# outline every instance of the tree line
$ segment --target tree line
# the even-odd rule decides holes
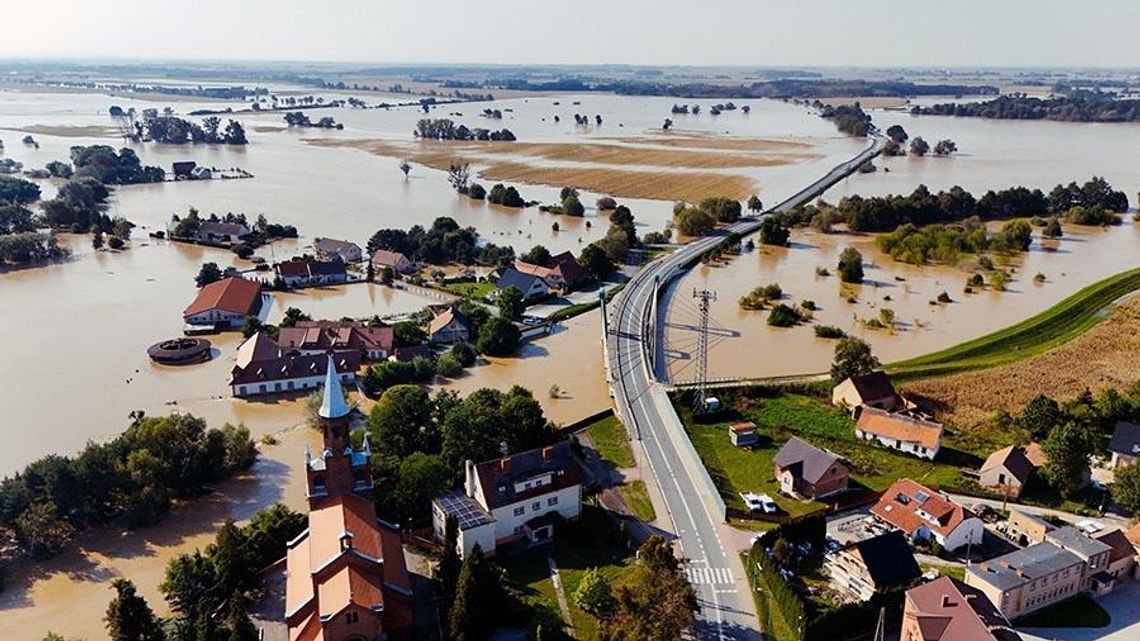
[[[465,125],[458,125],[452,120],[447,118],[435,119],[426,118],[418,120],[413,134],[416,138],[433,140],[488,141],[515,141],[516,137],[509,129],[492,130],[484,128],[469,128]]]
[[[237,120],[230,119],[222,129],[220,117],[214,116],[205,117],[200,125],[191,121],[171,115],[154,115],[135,121],[133,138],[138,141],[150,141],[167,144],[179,144],[196,143],[242,145],[248,144],[244,126]]]
[[[457,263],[468,265],[479,264],[497,266],[509,265],[515,258],[514,248],[487,243],[480,244],[478,232],[472,227],[461,227],[452,217],[439,217],[434,220],[430,228],[426,229],[416,224],[408,230],[393,228],[380,229],[371,236],[366,246],[369,254],[381,249],[400,253],[412,260],[438,265]]]
[[[1028,120],[1049,120],[1075,122],[1140,122],[1140,99],[1120,99],[1113,93],[1094,91],[1076,91],[1068,95],[1043,98],[1029,96],[1021,93],[1000,96],[992,100],[974,103],[947,103],[912,107],[911,113],[918,115],[946,115],[995,119]]]

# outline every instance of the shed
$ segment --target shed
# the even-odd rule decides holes
[[[759,442],[759,436],[757,432],[755,423],[749,421],[735,422],[729,426],[729,436],[734,446],[741,447],[747,447],[755,445]]]

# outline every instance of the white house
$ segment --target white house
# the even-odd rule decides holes
[[[315,238],[313,248],[319,258],[326,261],[340,260],[345,263],[353,263],[360,262],[363,258],[363,251],[360,246],[353,242],[328,238]]]
[[[455,516],[459,527],[458,549],[464,557],[478,544],[486,555],[494,555],[499,544],[526,539],[532,544],[540,544],[552,540],[556,523],[562,520],[577,520],[581,511],[581,474],[568,442],[560,442],[553,445],[477,464],[467,460],[464,489],[446,492],[433,499],[433,528],[436,540],[444,540],[447,516]]]
[[[196,236],[198,241],[209,243],[235,243],[239,242],[241,238],[250,234],[251,230],[246,226],[242,224],[210,221],[201,222]]]
[[[464,315],[453,307],[449,307],[435,315],[428,327],[428,336],[432,343],[452,344],[470,341],[471,333],[470,323]]]
[[[524,300],[530,300],[547,296],[550,292],[550,285],[542,278],[533,274],[521,272],[509,267],[502,270],[496,284],[499,291],[513,286],[521,292]]]
[[[260,308],[261,296],[261,289],[258,283],[240,278],[230,277],[206,285],[199,290],[194,300],[183,312],[184,322],[190,326],[212,326],[216,328],[239,327],[244,324],[247,317],[257,314]]]
[[[371,263],[378,276],[384,268],[391,268],[395,274],[406,274],[415,270],[415,264],[402,253],[386,250],[377,250],[371,257]]]
[[[1113,435],[1108,448],[1111,454],[1111,469],[1117,469],[1135,463],[1140,455],[1140,425],[1121,421],[1116,424]]]
[[[881,371],[875,371],[870,373],[847,378],[833,388],[832,395],[832,404],[853,410],[861,405],[865,405],[889,411],[893,411],[904,406],[904,402],[897,393],[886,374]]]
[[[333,354],[325,353],[302,354],[295,352],[286,355],[278,344],[262,332],[257,332],[239,346],[230,381],[231,392],[234,397],[245,398],[270,394],[287,393],[316,389],[324,384],[329,365],[334,367],[339,379],[346,384],[353,384],[361,364],[361,354],[355,351],[346,351]]]
[[[904,413],[892,413],[869,406],[859,406],[857,414],[856,438],[876,441],[881,445],[892,448],[910,455],[930,460],[934,459],[941,447],[943,428],[941,424]]]
[[[944,496],[910,479],[900,479],[890,486],[882,495],[880,499],[870,510],[874,516],[896,529],[900,530],[911,540],[933,540],[948,550],[955,550],[970,543],[979,544],[983,541],[984,523],[969,510],[955,503]]]

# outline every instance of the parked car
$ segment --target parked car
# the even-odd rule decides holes
[[[749,492],[741,492],[740,495],[742,500],[750,512],[759,512],[773,514],[779,512],[779,507],[769,495],[765,494],[756,494]]]

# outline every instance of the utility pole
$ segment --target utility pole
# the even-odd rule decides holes
[[[875,632],[874,641],[885,641],[885,608],[881,607]]]
[[[717,296],[715,291],[694,289],[693,298],[699,300],[700,320],[700,327],[698,335],[697,358],[697,394],[694,403],[694,412],[704,412],[707,408],[707,401],[706,397],[708,380],[708,342],[710,302],[715,301]]]

